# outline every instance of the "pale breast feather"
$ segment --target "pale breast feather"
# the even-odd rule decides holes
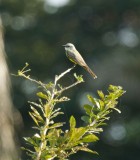
[[[74,52],[69,51],[66,51],[66,54],[69,59],[73,62],[75,63],[76,62],[77,64],[76,57],[73,53]]]

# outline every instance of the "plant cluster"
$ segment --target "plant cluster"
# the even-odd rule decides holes
[[[109,115],[114,109],[120,113],[122,112],[117,108],[118,98],[124,94],[124,90],[120,86],[116,86],[110,85],[108,89],[108,94],[106,95],[101,91],[97,91],[98,95],[98,98],[95,98],[90,95],[86,95],[90,103],[84,105],[85,115],[80,118],[85,122],[84,126],[78,127],[76,125],[76,120],[74,116],[71,116],[69,120],[69,130],[63,130],[62,127],[65,123],[63,122],[55,122],[55,118],[60,115],[65,114],[57,106],[58,103],[62,103],[71,100],[67,97],[63,96],[63,92],[83,82],[84,82],[82,76],[78,76],[74,74],[75,79],[74,83],[68,86],[64,87],[58,83],[60,79],[73,69],[74,67],[70,68],[64,72],[59,75],[56,75],[54,81],[47,84],[44,83],[31,78],[27,73],[31,69],[27,69],[28,65],[27,62],[25,66],[22,70],[19,70],[17,75],[25,78],[33,82],[37,83],[38,86],[41,87],[42,91],[37,93],[38,98],[39,96],[39,103],[33,102],[29,102],[31,107],[31,111],[29,113],[35,123],[34,129],[36,129],[36,133],[33,136],[24,138],[27,143],[32,146],[32,150],[22,147],[33,160],[52,160],[56,158],[62,160],[68,160],[69,156],[78,152],[79,151],[84,151],[89,152],[95,154],[99,154],[95,151],[89,149],[89,144],[95,142],[99,139],[98,134],[103,131],[102,126],[106,124],[106,120],[109,120]]]

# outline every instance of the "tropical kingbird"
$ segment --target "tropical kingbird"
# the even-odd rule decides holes
[[[80,65],[82,67],[88,72],[89,72],[94,79],[97,78],[97,77],[94,72],[90,69],[80,54],[76,49],[74,45],[72,43],[68,43],[62,46],[66,47],[65,48],[66,54],[70,61],[71,61],[76,64]]]

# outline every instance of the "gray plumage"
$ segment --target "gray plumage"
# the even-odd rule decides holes
[[[67,57],[74,63],[80,65],[82,67],[91,74],[94,79],[97,78],[96,74],[91,70],[84,60],[80,54],[76,49],[74,45],[70,43],[65,44],[67,45],[63,45],[65,48]]]

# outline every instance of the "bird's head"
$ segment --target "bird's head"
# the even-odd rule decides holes
[[[76,49],[74,45],[72,43],[68,43],[66,44],[61,46],[64,46],[65,50],[75,50]]]

